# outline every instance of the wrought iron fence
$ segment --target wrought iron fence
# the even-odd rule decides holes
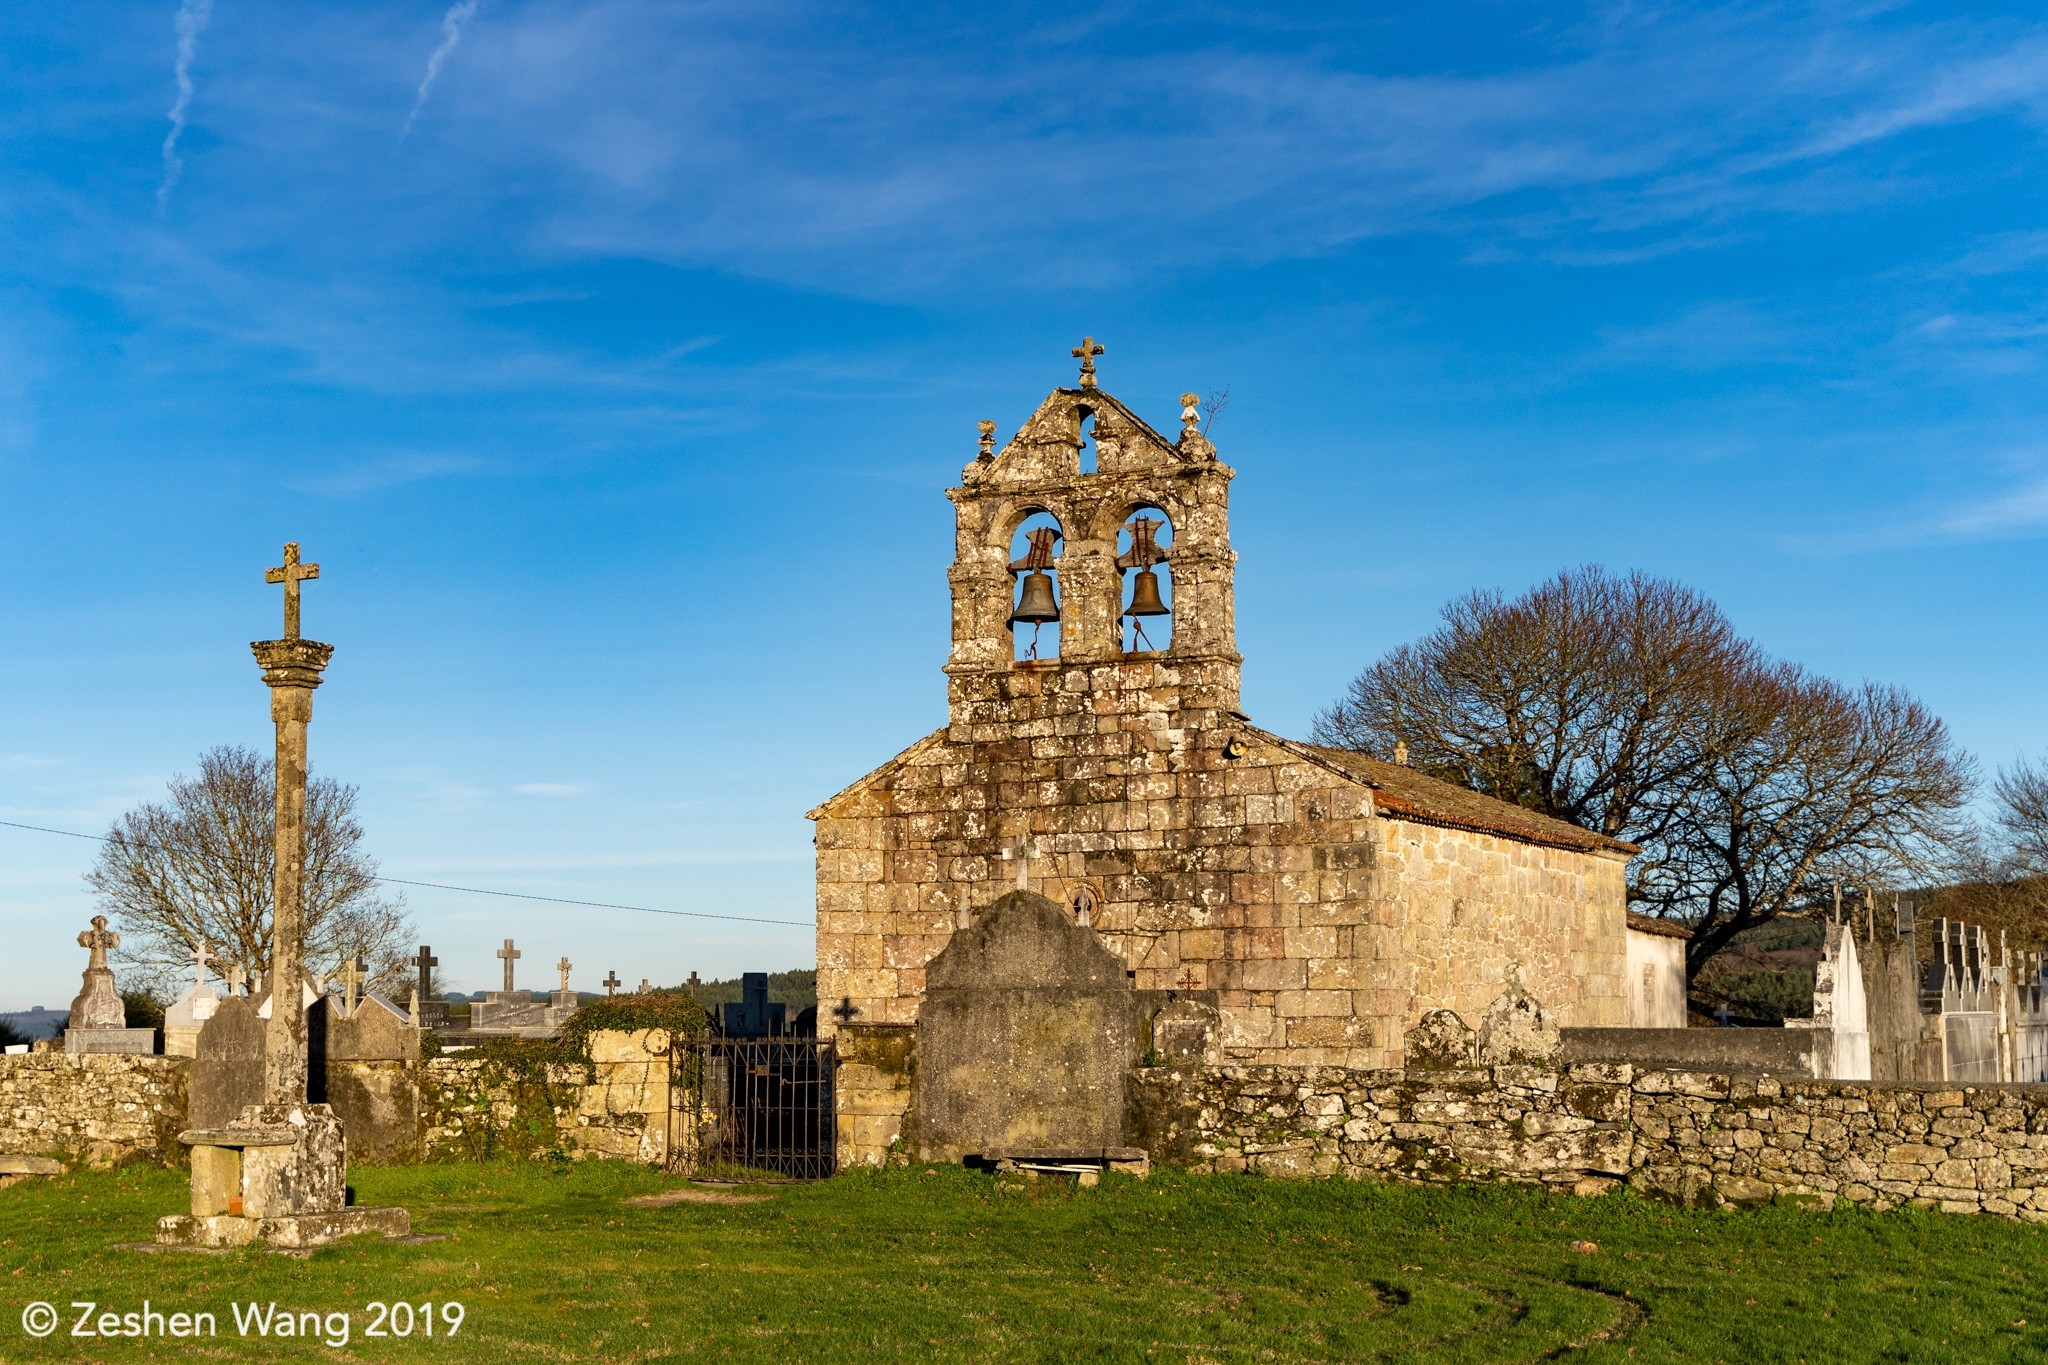
[[[831,1176],[836,1167],[832,1045],[812,1038],[741,1039],[713,1037],[676,1050],[673,1057],[671,1164],[695,1174],[813,1179]]]

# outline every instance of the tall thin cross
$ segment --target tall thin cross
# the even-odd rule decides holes
[[[202,940],[190,954],[195,963],[195,990],[205,987],[207,965],[213,958],[206,943]]]
[[[556,964],[556,968],[560,975],[560,990],[565,993],[570,989],[569,980],[572,965],[565,954]]]
[[[504,961],[504,993],[509,994],[514,991],[514,962],[524,955],[514,947],[514,941],[507,937],[502,948],[494,954]]]
[[[302,564],[300,558],[300,545],[295,541],[284,545],[284,565],[266,569],[266,583],[283,583],[285,590],[284,615],[286,640],[301,639],[301,581],[319,577],[319,564]]]
[[[608,996],[614,996],[618,987],[623,984],[617,976],[615,969],[608,971],[606,979],[601,983],[606,988]]]
[[[357,991],[367,974],[361,969],[358,959],[353,956],[345,960],[337,974],[344,987],[344,1015],[352,1018],[357,1009]]]
[[[1085,337],[1080,346],[1071,349],[1071,355],[1081,360],[1080,377],[1080,388],[1093,388],[1097,387],[1094,357],[1104,354],[1104,347],[1091,337]]]
[[[418,993],[423,1000],[431,997],[432,992],[431,979],[432,969],[438,965],[438,958],[432,954],[430,946],[422,944],[411,962],[416,966],[418,973]]]

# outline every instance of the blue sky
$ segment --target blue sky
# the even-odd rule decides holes
[[[989,416],[1007,433],[1073,368],[1067,352],[1085,331],[1104,340],[1103,385],[1166,427],[1182,390],[1232,390],[1212,435],[1232,465],[1247,706],[1262,723],[1297,734],[1363,662],[1426,629],[1445,598],[1591,561],[1673,575],[1716,597],[1767,648],[1843,678],[1897,681],[1930,700],[1988,767],[2048,748],[2042,707],[2048,228],[2048,25],[2035,6],[1898,4],[919,5],[540,3],[298,5],[194,0],[0,10],[0,819],[96,831],[215,742],[268,743],[266,702],[245,642],[276,633],[277,593],[260,576],[291,538],[324,568],[307,593],[307,632],[338,646],[312,731],[316,767],[360,786],[373,849],[393,876],[803,922],[811,913],[808,808],[942,720],[951,484]],[[580,985],[808,963],[808,932],[412,892],[411,911],[457,985],[487,986],[508,933],[536,964],[569,954]],[[76,989],[89,844],[0,828],[0,1006],[62,1005]]]

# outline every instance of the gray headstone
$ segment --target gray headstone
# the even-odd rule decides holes
[[[1137,1059],[1134,997],[1123,960],[1103,944],[1092,928],[1077,924],[1059,904],[1030,891],[1014,891],[1001,897],[969,928],[958,932],[927,967],[926,994],[917,1027],[918,1090],[917,1131],[923,1160],[950,1160],[998,1150],[1083,1151],[1117,1148],[1124,1142],[1125,1073]]]
[[[191,1128],[219,1128],[233,1123],[246,1107],[262,1102],[264,1089],[264,1024],[247,997],[235,996],[223,1000],[200,1030],[189,1075],[187,1126]]]

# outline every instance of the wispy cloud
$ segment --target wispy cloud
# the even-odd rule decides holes
[[[1970,541],[2000,539],[2036,534],[2048,528],[2048,478],[2040,478],[1954,511],[1938,523],[1941,539]]]
[[[358,496],[431,479],[475,472],[483,467],[483,462],[475,457],[460,455],[413,454],[408,453],[375,458],[288,480],[286,486],[298,491],[339,497]]]
[[[158,209],[163,208],[182,177],[184,163],[178,151],[178,144],[186,128],[189,109],[194,91],[191,71],[200,37],[209,23],[212,11],[212,0],[182,0],[174,23],[177,45],[174,69],[176,95],[167,116],[170,126],[162,145],[163,174],[157,192]]]
[[[400,134],[401,141],[409,135],[446,61],[461,41],[464,30],[479,8],[479,0],[458,0],[445,13],[442,20],[442,39],[429,58],[422,78],[417,87],[414,100]]]
[[[535,782],[515,785],[512,789],[516,794],[550,798],[565,798],[588,794],[589,788],[586,784],[576,783],[561,783]]]

